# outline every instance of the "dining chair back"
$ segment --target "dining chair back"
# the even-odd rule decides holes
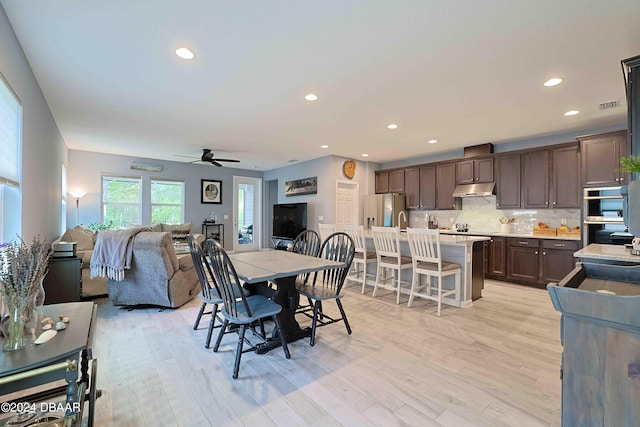
[[[413,277],[408,304],[408,308],[412,306],[415,297],[420,297],[437,302],[437,316],[440,316],[443,298],[454,294],[455,302],[459,305],[460,299],[461,266],[459,264],[442,260],[439,229],[421,229],[407,228],[407,236],[413,262]],[[454,283],[453,288],[443,290],[443,277],[454,275]],[[431,281],[431,277],[437,277],[438,282],[434,296]],[[426,275],[426,284],[420,284],[420,275]]]
[[[375,282],[372,296],[377,296],[378,287],[396,292],[396,303],[399,304],[400,298],[402,279],[402,270],[412,268],[412,262],[411,257],[401,255],[400,246],[400,231],[398,227],[379,227],[373,226],[372,230],[377,259],[377,269]],[[388,275],[388,270],[391,270],[391,275]],[[391,280],[391,283],[386,283]]]
[[[202,303],[192,330],[197,330],[202,316],[206,314],[211,314],[207,335],[205,343],[205,348],[209,348],[212,334],[214,328],[219,306],[223,302],[220,296],[217,284],[215,281],[214,276],[206,259],[203,249],[191,235],[187,235],[187,240],[192,260],[200,282],[201,290],[199,296]],[[205,312],[207,304],[214,306],[210,312]]]
[[[313,346],[315,342],[316,330],[318,325],[323,326],[340,321],[344,321],[348,334],[352,333],[347,317],[342,304],[340,292],[346,279],[355,254],[355,246],[351,237],[343,232],[337,232],[328,236],[321,248],[319,257],[326,259],[343,263],[345,266],[316,272],[311,283],[297,285],[298,292],[310,300],[310,305],[297,312],[312,318],[312,327],[310,345]],[[333,298],[337,304],[341,317],[336,319],[332,317],[322,310],[322,302]]]
[[[299,234],[294,241],[292,246],[291,251],[297,253],[314,257],[318,256],[320,250],[321,242],[319,235],[313,230],[306,230]],[[305,273],[297,276],[296,283],[304,284],[308,281],[309,273]]]
[[[355,271],[352,275],[347,277],[347,279],[360,280],[360,268],[362,265],[362,289],[361,293],[364,294],[366,284],[367,276],[374,277],[376,274],[367,274],[367,268],[368,264],[377,262],[377,259],[375,250],[367,250],[366,239],[364,235],[364,226],[349,225],[344,227],[344,232],[350,236],[354,242],[355,252],[352,265],[353,265]]]
[[[333,224],[322,223],[318,224],[318,232],[321,242],[325,242],[323,241],[331,234],[336,232],[336,224]]]
[[[240,362],[242,353],[254,350],[255,346],[249,349],[243,349],[245,338],[246,328],[258,321],[261,325],[262,331],[260,338],[264,341],[265,337],[262,321],[267,318],[273,319],[276,329],[280,329],[277,315],[282,311],[282,307],[278,304],[262,295],[245,296],[239,279],[232,263],[223,247],[216,240],[208,240],[206,245],[208,254],[220,291],[223,302],[221,313],[224,319],[222,328],[212,351],[217,352],[226,331],[233,326],[237,326],[238,337],[233,376],[234,380],[238,377]],[[284,335],[280,334],[280,343],[288,360],[290,355]]]

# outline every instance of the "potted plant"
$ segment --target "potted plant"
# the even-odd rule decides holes
[[[619,171],[634,174],[632,176],[632,180],[636,179],[636,174],[640,173],[640,155],[629,155],[621,158],[620,161],[620,166]]]

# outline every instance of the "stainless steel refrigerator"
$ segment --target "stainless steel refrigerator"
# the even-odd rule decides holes
[[[398,226],[402,229],[407,228],[408,216],[408,212],[406,208],[405,194],[397,194],[389,193],[387,194],[377,194],[365,196],[364,203],[364,219],[363,224],[365,229],[369,229],[373,226],[380,226],[393,227]]]

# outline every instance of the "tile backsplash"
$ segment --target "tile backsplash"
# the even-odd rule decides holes
[[[528,209],[506,210],[496,209],[496,196],[488,196],[484,197],[467,197],[462,199],[462,210],[456,210],[410,211],[409,218],[410,227],[422,228],[427,226],[429,216],[433,217],[440,227],[449,227],[456,223],[467,223],[470,231],[483,232],[500,232],[499,218],[503,217],[516,219],[512,225],[512,231],[518,233],[531,233],[538,222],[542,222],[553,228],[559,227],[564,219],[567,225],[572,228],[580,225],[580,209]]]

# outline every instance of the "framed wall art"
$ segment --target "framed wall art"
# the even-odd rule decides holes
[[[214,180],[209,180],[201,179],[201,203],[222,204],[222,181]]]
[[[285,183],[285,196],[291,196],[309,194],[317,194],[317,177],[308,177],[310,178],[301,179],[293,181],[289,181]]]

